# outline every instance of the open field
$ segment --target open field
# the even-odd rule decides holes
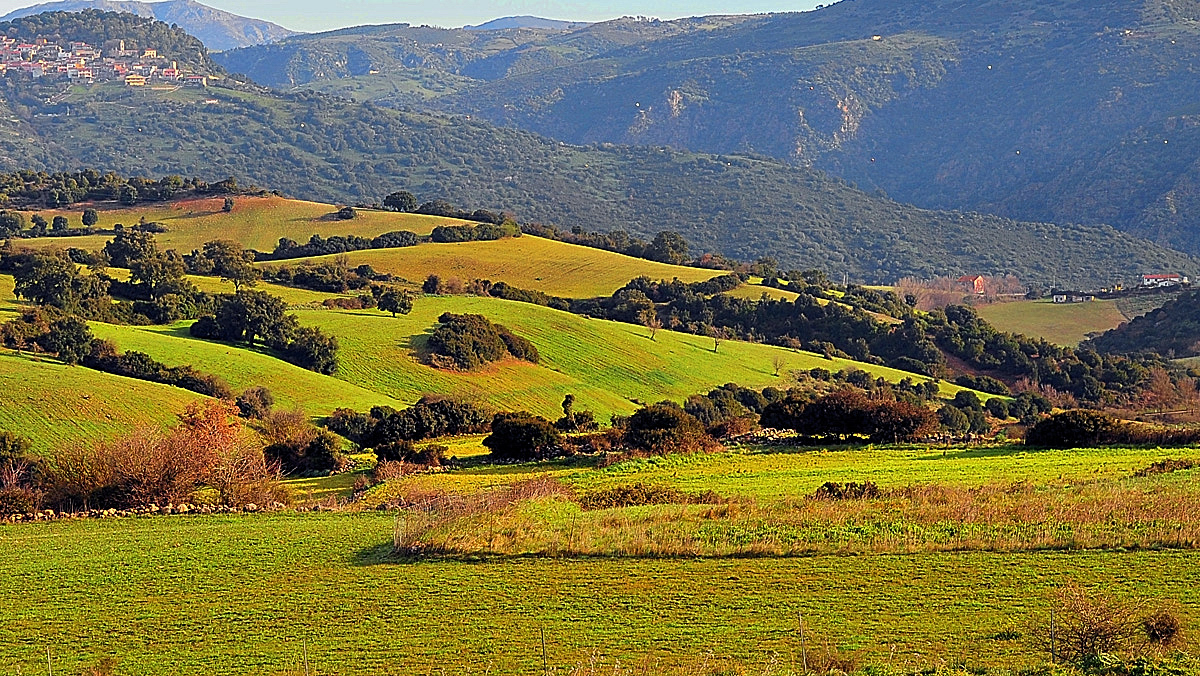
[[[1115,328],[1127,320],[1118,308],[1115,301],[1099,300],[1090,303],[1056,304],[1047,300],[987,304],[976,307],[978,314],[1001,331],[1017,333],[1032,337],[1039,337],[1056,344],[1066,346],[1076,346],[1091,333],[1102,332]]]
[[[244,247],[270,252],[283,236],[303,243],[316,233],[326,238],[333,235],[355,235],[370,238],[389,231],[408,230],[426,236],[438,225],[465,223],[456,219],[422,215],[358,209],[356,219],[342,221],[333,216],[338,207],[333,205],[274,197],[236,197],[232,213],[223,213],[223,197],[210,197],[124,207],[102,206],[98,208],[98,227],[109,229],[115,224],[136,225],[143,216],[147,222],[162,222],[169,230],[155,236],[161,248],[188,252],[211,240],[226,239],[240,242]],[[107,235],[26,240],[20,243],[32,246],[53,246],[99,249],[112,237]],[[56,214],[66,216],[74,228],[82,227],[81,218],[84,204],[69,210],[45,210],[37,212],[50,222]]]
[[[597,249],[527,235],[520,237],[493,241],[423,244],[413,247],[359,251],[346,254],[352,266],[368,264],[378,271],[398,275],[418,284],[432,273],[446,279],[457,278],[464,282],[479,279],[502,281],[519,288],[535,290],[562,297],[583,298],[610,295],[634,278],[644,275],[656,280],[677,278],[686,282],[702,281],[726,273],[721,271],[665,264]],[[322,256],[302,260],[318,262],[331,260],[333,256]]]
[[[160,426],[174,424],[175,416],[189,403],[202,397],[185,390],[99,372],[79,366],[69,367],[43,356],[39,358],[0,349],[0,430],[13,431],[29,438],[37,452],[46,452],[61,444],[87,439],[91,440],[112,438],[141,426]]]
[[[569,460],[551,463],[471,467],[453,472],[416,475],[374,488],[363,504],[368,508],[405,491],[440,491],[464,493],[504,486],[535,476],[549,476],[581,493],[635,483],[669,487],[690,493],[712,490],[723,496],[738,496],[766,500],[802,498],[827,482],[873,482],[885,489],[917,485],[968,487],[990,484],[1069,484],[1073,482],[1112,481],[1129,477],[1137,470],[1161,459],[1193,455],[1187,450],[1151,448],[1113,449],[1035,450],[1017,446],[939,449],[928,446],[894,447],[847,447],[820,449],[794,449],[786,447],[739,446],[721,453],[678,455],[629,460],[601,469]]]
[[[1046,615],[1052,589],[1072,580],[1114,594],[1176,601],[1191,625],[1200,607],[1200,570],[1191,551],[969,553],[782,558],[630,559],[509,558],[391,562],[387,558],[393,515],[373,512],[257,516],[181,517],[1,526],[0,564],[8,574],[0,578],[0,662],[25,673],[41,673],[50,648],[55,673],[76,673],[108,656],[118,660],[119,673],[181,675],[299,673],[305,653],[314,674],[463,673],[526,674],[541,670],[540,632],[544,631],[549,666],[562,671],[593,660],[607,673],[618,659],[627,669],[645,659],[661,668],[735,662],[767,674],[771,665],[799,673],[800,643],[795,620],[803,614],[810,657],[828,646],[859,653],[863,663],[914,669],[957,663],[1017,667],[1045,662],[1022,641],[1024,624]]]

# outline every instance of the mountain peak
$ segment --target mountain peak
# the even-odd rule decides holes
[[[466,30],[476,30],[480,31],[495,30],[503,30],[523,28],[559,30],[567,30],[587,26],[588,22],[572,22],[525,15],[498,18],[478,25],[462,27]]]

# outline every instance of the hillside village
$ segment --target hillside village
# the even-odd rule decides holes
[[[24,43],[13,37],[0,38],[0,74],[25,74],[38,79],[61,79],[81,83],[123,81],[127,87],[140,87],[155,82],[203,87],[208,85],[208,76],[190,73],[178,67],[177,63],[160,55],[156,48],[127,48],[126,40],[113,40],[100,47],[79,41],[70,42],[64,46],[39,37],[32,43]]]

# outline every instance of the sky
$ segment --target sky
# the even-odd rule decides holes
[[[448,27],[477,24],[502,16],[525,15],[580,21],[597,21],[629,15],[656,17],[666,19],[713,14],[735,14],[808,10],[827,0],[655,0],[571,0],[555,2],[544,0],[450,0],[443,2],[417,0],[199,0],[204,4],[245,16],[270,20],[292,30],[314,32],[355,25],[404,22],[416,25],[425,24]],[[27,0],[0,0],[0,14],[39,2]]]

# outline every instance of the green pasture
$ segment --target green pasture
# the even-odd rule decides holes
[[[637,408],[636,400],[647,403],[668,399],[679,400],[730,381],[749,387],[786,386],[793,381],[789,372],[819,367],[835,371],[858,367],[893,382],[908,376],[918,381],[927,379],[897,370],[759,344],[723,341],[714,353],[711,338],[660,330],[652,341],[647,329],[634,325],[588,318],[539,306],[490,298],[454,296],[418,298],[411,315],[394,317],[372,310],[352,311],[302,310],[297,313],[302,324],[318,326],[338,337],[341,348],[339,379],[403,400],[413,400],[428,392],[453,393],[485,401],[504,409],[528,410],[549,417],[559,417],[561,400],[568,392],[577,395],[577,408],[591,408],[604,421],[613,413],[628,414]],[[481,314],[535,343],[542,359],[538,365],[509,359],[472,372],[445,371],[425,366],[418,359],[439,315],[445,312]],[[943,383],[943,394],[951,397],[961,388]],[[781,358],[780,376],[774,376],[774,358]]]
[[[985,304],[974,308],[980,316],[1001,331],[1017,333],[1032,337],[1042,338],[1052,343],[1065,346],[1076,346],[1092,333],[1100,333],[1115,328],[1128,320],[1118,308],[1115,301],[1101,300],[1087,303],[1057,304],[1047,300]]]
[[[335,215],[338,207],[334,205],[275,197],[236,197],[233,212],[222,212],[224,196],[181,200],[168,203],[153,203],[129,207],[99,205],[97,227],[109,229],[118,222],[128,227],[137,224],[143,218],[149,222],[160,222],[168,228],[168,232],[155,235],[160,248],[187,252],[200,247],[207,241],[222,239],[237,241],[245,247],[263,251],[272,251],[280,238],[285,237],[304,243],[315,233],[324,237],[354,235],[370,238],[389,231],[409,230],[421,235],[429,234],[437,225],[465,223],[456,219],[403,213],[359,209],[353,220],[338,220]],[[107,235],[58,238],[45,238],[21,241],[23,245],[73,247],[98,250],[112,237]],[[81,228],[83,205],[69,210],[45,210],[38,212],[50,222],[56,214],[66,216],[73,228]]]
[[[672,487],[692,494],[712,490],[725,497],[748,497],[767,500],[799,498],[811,494],[824,483],[873,482],[882,488],[899,488],[916,485],[974,486],[1027,484],[1037,486],[1118,480],[1130,477],[1136,471],[1162,459],[1196,456],[1188,449],[1134,448],[1104,448],[1061,450],[1037,450],[1015,445],[940,449],[932,446],[795,448],[783,446],[736,446],[724,452],[666,456],[627,460],[599,469],[592,460],[512,465],[476,465],[452,472],[417,475],[376,487],[367,497],[364,506],[370,507],[409,490],[466,493],[504,486],[539,475],[553,476],[580,493],[636,483]]]
[[[368,264],[378,271],[393,274],[418,283],[433,273],[444,279],[457,279],[465,283],[477,279],[487,279],[496,282],[503,281],[518,288],[535,290],[562,297],[585,298],[610,295],[636,277],[645,275],[654,280],[671,280],[677,278],[686,282],[703,281],[726,272],[665,264],[606,251],[532,236],[523,236],[493,241],[423,244],[412,247],[351,252],[346,254],[352,266]],[[332,255],[301,260],[317,262],[332,260]]]
[[[639,664],[660,668],[735,665],[755,673],[800,672],[801,644],[796,622],[803,615],[809,655],[828,647],[859,654],[863,664],[889,666],[900,672],[957,663],[1016,668],[1046,661],[1023,641],[1026,624],[1048,615],[1048,597],[1069,580],[1113,594],[1177,602],[1186,622],[1198,615],[1200,570],[1191,551],[991,553],[836,556],[797,558],[611,559],[507,558],[402,562],[388,559],[393,515],[370,512],[159,518],[0,526],[0,568],[0,663],[13,673],[44,673],[49,649],[54,673],[75,673],[110,657],[121,674],[235,675],[302,672],[305,658],[311,673],[531,674],[543,669],[541,639],[545,637],[547,665],[559,672],[590,665],[618,673]]]
[[[17,433],[30,439],[36,452],[45,453],[63,444],[84,440],[98,440],[112,438],[144,426],[160,427],[173,425],[176,417],[188,404],[202,397],[182,389],[103,373],[79,366],[66,366],[51,358],[26,354],[0,349],[0,429]]]

